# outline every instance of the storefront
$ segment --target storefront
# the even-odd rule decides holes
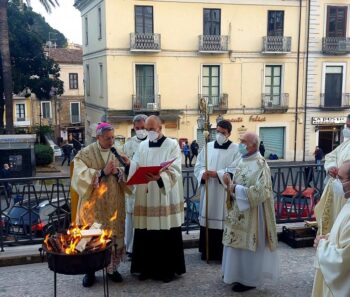
[[[346,117],[312,117],[312,123],[315,127],[315,131],[318,132],[318,145],[323,151],[325,155],[335,149],[342,141],[342,132],[344,125],[346,122]]]

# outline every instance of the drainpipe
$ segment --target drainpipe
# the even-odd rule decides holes
[[[302,0],[299,0],[299,20],[298,41],[297,60],[297,67],[296,86],[296,93],[295,112],[295,129],[294,148],[294,163],[296,160],[297,138],[297,134],[298,116],[298,108],[299,88],[299,73],[300,65],[299,67],[300,61],[300,52],[301,32],[301,26],[302,6]]]
[[[310,20],[311,0],[308,0],[308,7],[307,26],[307,31],[306,50],[306,60],[305,79],[305,94],[304,113],[304,123],[303,142],[303,161],[305,161],[306,140],[306,129],[307,109],[307,97],[308,87],[308,83],[309,57],[309,45],[310,25]]]

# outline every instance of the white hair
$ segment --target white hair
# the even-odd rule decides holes
[[[145,120],[149,117],[147,115],[143,114],[139,114],[135,116],[134,115],[133,122],[134,123],[143,121],[147,121]]]

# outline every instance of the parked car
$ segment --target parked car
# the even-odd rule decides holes
[[[35,237],[42,237],[46,234],[58,229],[67,229],[70,222],[70,206],[66,199],[60,197],[59,202],[59,210],[58,207],[58,199],[51,200],[53,201],[46,200],[37,205],[38,204],[33,204],[30,212],[27,204],[24,202],[16,203],[10,208],[4,221],[4,229],[8,234],[18,236],[27,236],[31,234]]]
[[[59,146],[54,144],[50,144],[50,146],[52,149],[54,153],[54,157],[61,157],[63,155],[62,150]]]

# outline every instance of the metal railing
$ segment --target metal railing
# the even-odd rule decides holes
[[[272,112],[270,113],[277,112],[287,112],[289,104],[289,93],[282,93],[278,96],[270,95],[272,94],[263,93],[262,96],[262,108],[263,108],[265,112]]]
[[[16,245],[41,242],[45,234],[65,229],[69,226],[71,218],[70,209],[70,178],[62,175],[57,177],[44,177],[5,179],[0,179],[0,250],[4,251],[4,245]],[[307,164],[303,165],[288,165],[270,166],[277,223],[297,222],[312,219],[314,208],[322,194],[326,175],[322,165]],[[184,170],[182,174],[183,178],[185,210],[185,221],[183,225],[183,230],[199,229],[199,219],[200,197],[195,176],[193,170]],[[14,212],[13,208],[17,209],[17,217]],[[22,212],[19,217],[18,212]]]
[[[199,94],[198,95],[198,104],[200,104],[200,100],[203,98],[207,100],[208,100],[208,104],[212,106],[213,110],[213,111],[222,112],[226,112],[228,109],[228,94],[224,93],[223,93],[218,96],[210,96]]]
[[[200,35],[199,38],[199,52],[204,53],[223,53],[228,52],[229,48],[229,36],[225,35]]]
[[[267,54],[283,54],[290,53],[291,51],[291,37],[277,36],[267,36],[263,37],[263,46],[262,53]]]
[[[330,103],[326,101],[328,101],[326,97],[325,93],[321,93],[320,96],[320,108],[324,109],[333,110],[338,110],[350,108],[350,93],[342,93],[341,103],[339,104],[337,104],[333,101],[335,100],[330,100],[329,99]]]
[[[132,95],[132,107],[133,111],[144,111],[144,112],[148,111],[150,112],[155,111],[159,111],[161,107],[161,95],[152,95],[148,96],[138,95]]]
[[[344,37],[323,37],[322,40],[322,50],[324,54],[334,55],[338,55],[349,54],[350,52],[350,38]]]
[[[161,36],[160,34],[152,33],[131,33],[130,36],[130,51],[138,51],[157,52],[161,51]]]

